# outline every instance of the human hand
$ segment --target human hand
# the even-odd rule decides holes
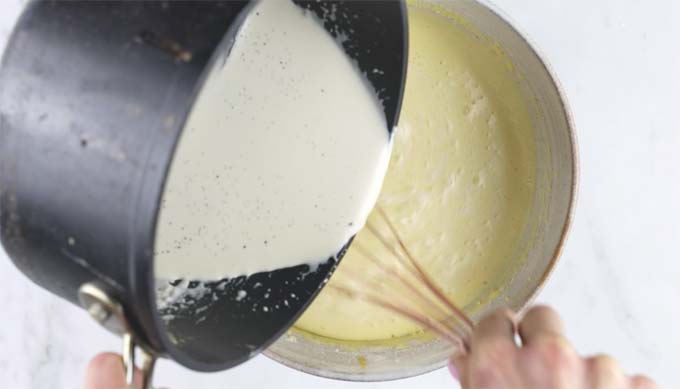
[[[603,355],[587,358],[579,356],[564,336],[562,321],[556,312],[549,307],[539,306],[531,309],[517,325],[515,314],[507,309],[499,310],[481,320],[474,330],[470,344],[471,350],[468,354],[452,358],[450,368],[453,375],[458,378],[464,389],[525,389],[529,388],[552,389],[657,389],[656,384],[648,378],[641,376],[627,377],[614,359]],[[521,345],[517,345],[515,339],[516,333],[521,338]]]
[[[125,372],[122,357],[113,353],[102,353],[91,360],[87,368],[84,389],[128,389],[125,380]],[[135,383],[134,388],[141,389],[142,385],[140,374],[135,374]]]

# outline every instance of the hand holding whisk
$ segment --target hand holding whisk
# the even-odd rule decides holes
[[[344,268],[337,275],[345,273],[330,287],[349,297],[367,302],[411,321],[439,336],[456,348],[456,355],[450,365],[452,373],[461,383],[464,388],[482,387],[481,382],[487,382],[483,387],[495,388],[560,387],[581,388],[604,387],[611,389],[633,388],[637,389],[658,388],[653,381],[643,376],[628,377],[611,357],[601,355],[588,358],[580,357],[563,335],[563,326],[556,312],[546,307],[531,308],[520,321],[510,310],[502,309],[482,319],[477,328],[463,311],[447,297],[426,272],[408,248],[384,210],[378,206],[374,212],[378,217],[366,223],[365,230],[380,244],[371,250],[358,238],[351,246],[374,267],[381,272],[380,283],[370,276],[368,271],[361,273]],[[488,361],[498,361],[497,350],[505,350],[505,363],[496,365]],[[488,378],[479,375],[492,368],[496,383],[488,383]],[[481,337],[494,347],[479,348],[477,343]],[[474,329],[477,346],[471,348],[470,339]],[[519,365],[532,366],[532,369],[515,369]],[[603,387],[596,383],[609,382]],[[512,326],[512,332],[508,332],[508,325]],[[521,342],[515,340],[519,335]],[[559,362],[545,363],[550,360]]]

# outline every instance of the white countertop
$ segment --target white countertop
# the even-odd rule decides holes
[[[680,387],[680,237],[680,33],[680,2],[669,0],[572,0],[498,0],[494,1],[543,52],[561,80],[574,113],[580,146],[581,168],[580,190],[575,222],[560,264],[538,301],[553,304],[565,317],[569,333],[579,351],[587,353],[609,352],[619,359],[627,371],[648,373],[667,388]],[[2,281],[3,317],[0,321],[0,382],[10,388],[81,388],[84,368],[89,358],[102,350],[119,351],[120,341],[99,328],[83,311],[51,295],[30,283],[0,251],[0,277]],[[177,389],[190,388],[326,388],[455,388],[445,369],[412,379],[389,383],[353,384],[325,380],[291,370],[261,356],[244,365],[220,374],[196,374],[167,361],[160,362],[156,383]],[[0,15],[0,53],[24,0],[3,0]]]

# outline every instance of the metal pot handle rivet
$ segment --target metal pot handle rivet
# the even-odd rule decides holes
[[[134,389],[135,363],[135,351],[139,352],[142,360],[139,370],[142,377],[142,389],[151,389],[152,376],[157,356],[139,342],[128,324],[122,305],[96,284],[92,283],[85,283],[79,289],[78,297],[81,304],[94,320],[113,333],[123,337],[123,362],[125,370],[126,383],[129,389]]]

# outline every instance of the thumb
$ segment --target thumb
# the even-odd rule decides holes
[[[90,361],[86,373],[84,389],[128,389],[125,380],[125,371],[122,358],[118,355],[113,353],[103,353],[98,355]],[[136,370],[134,380],[134,388],[141,389],[141,375]]]
[[[453,377],[460,382],[462,388],[467,388],[467,373],[466,375],[467,355],[455,355],[449,360],[448,367],[450,372]]]

